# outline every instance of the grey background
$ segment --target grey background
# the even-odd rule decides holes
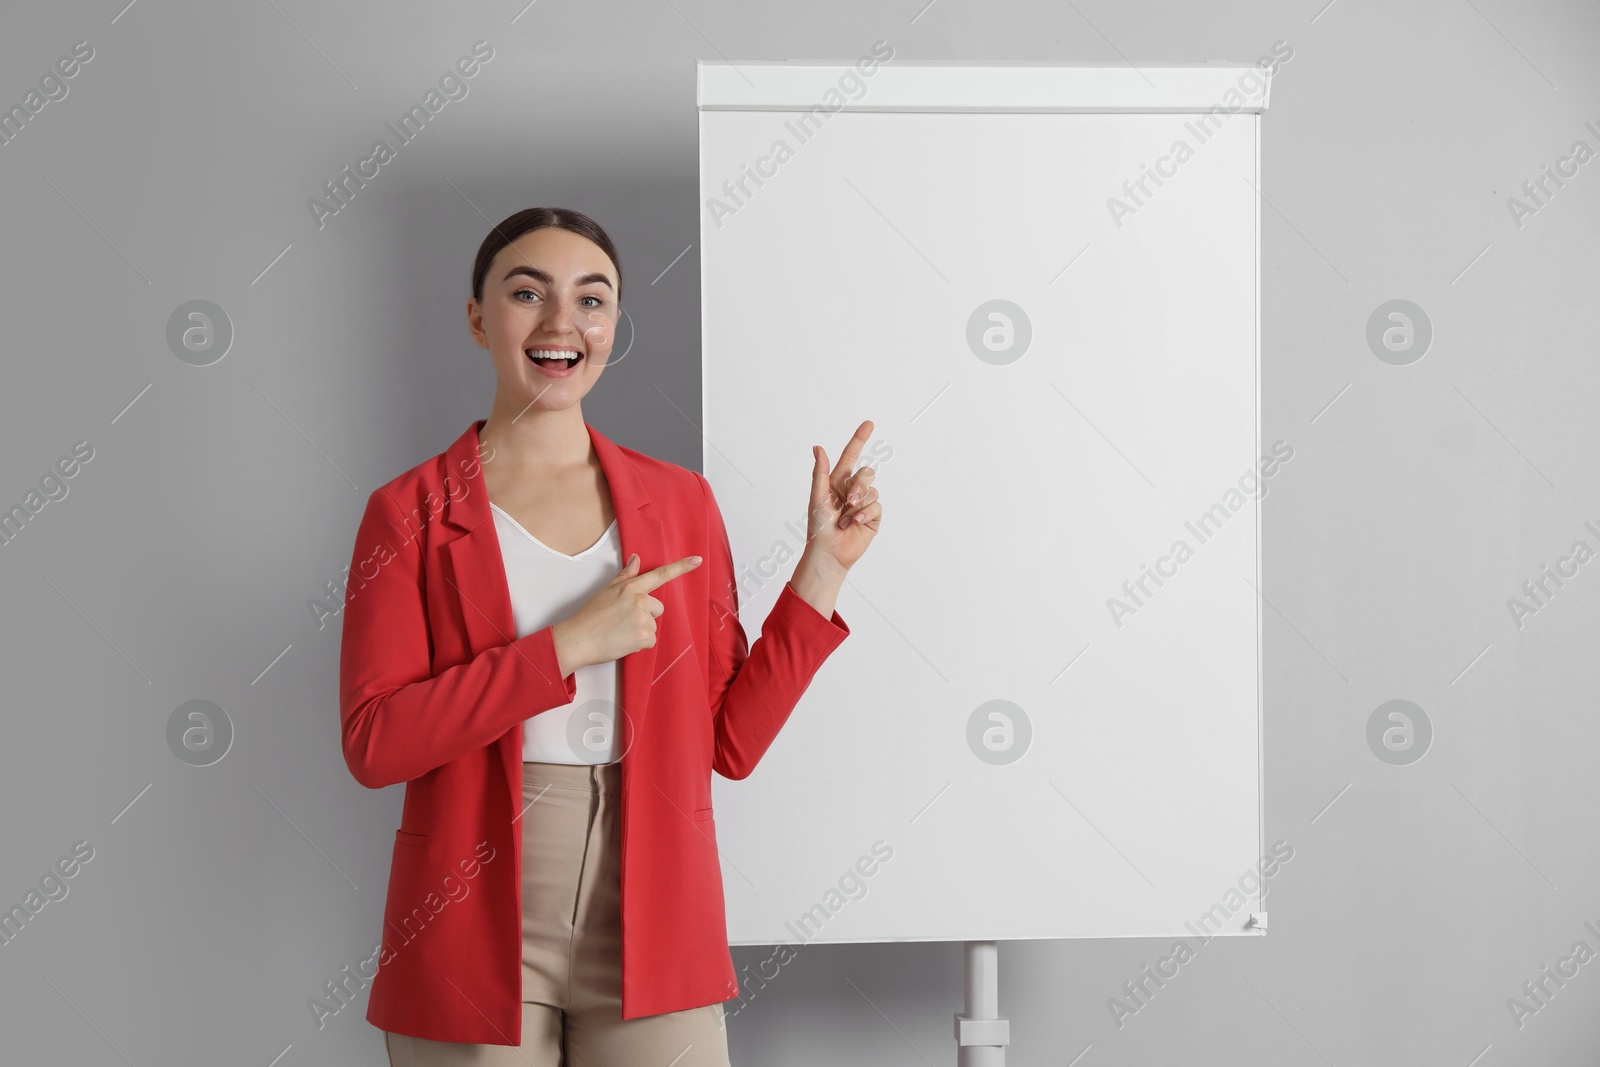
[[[446,445],[488,407],[494,376],[462,321],[470,259],[488,224],[523,206],[558,203],[593,213],[619,242],[636,342],[584,409],[615,440],[691,467],[699,455],[695,58],[856,58],[883,37],[903,60],[1252,61],[1281,39],[1294,46],[1263,120],[1263,437],[1295,446],[1265,502],[1267,839],[1292,843],[1295,856],[1271,882],[1269,936],[1208,945],[1119,1030],[1105,1003],[1169,946],[1144,940],[1004,944],[1001,1000],[1015,1065],[1591,1063],[1600,1045],[1600,964],[1589,962],[1519,1029],[1505,1003],[1581,940],[1600,951],[1600,854],[1595,845],[1596,564],[1590,563],[1519,629],[1506,601],[1600,522],[1595,474],[1594,247],[1600,164],[1590,163],[1518,228],[1505,199],[1600,125],[1593,6],[1507,3],[1312,4],[712,4],[182,4],[108,4],[10,5],[0,37],[0,103],[13,104],[79,39],[96,55],[1,154],[6,384],[0,403],[0,503],[14,504],[80,439],[95,456],[0,555],[5,705],[0,902],[14,904],[80,839],[95,855],[0,956],[0,1034],[6,1062],[381,1064],[382,1044],[358,1000],[319,1031],[305,1002],[375,944],[401,788],[369,793],[349,778],[337,742],[338,621],[320,630],[306,603],[345,567],[366,492]],[[809,946],[729,1022],[739,1064],[952,1062],[951,1014],[961,1006],[959,945]],[[480,38],[496,56],[346,209],[319,231],[304,204]],[[234,724],[233,750],[209,769],[182,764],[165,742],[171,712],[194,698],[216,701]],[[1431,351],[1408,367],[1379,361],[1364,341],[1368,315],[1392,298],[1421,305],[1435,328]],[[237,334],[221,362],[194,368],[167,349],[166,319],[191,298],[219,303]],[[1367,717],[1388,699],[1414,700],[1435,727],[1425,759],[1394,767],[1367,748]],[[870,292],[870,242],[796,299],[814,313]],[[854,427],[818,427],[831,451]]]

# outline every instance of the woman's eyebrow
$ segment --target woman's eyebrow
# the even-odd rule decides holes
[[[536,267],[525,265],[519,265],[508,270],[502,280],[507,281],[513,277],[521,275],[530,277],[549,285],[555,285],[554,280],[548,272]],[[603,284],[614,290],[614,286],[607,275],[597,272],[592,272],[583,275],[576,279],[575,285],[580,287],[587,284],[598,283]]]

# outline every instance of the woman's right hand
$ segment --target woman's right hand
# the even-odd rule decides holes
[[[660,566],[642,574],[638,573],[639,556],[633,553],[622,571],[586,601],[578,611],[552,627],[558,661],[564,678],[582,666],[609,662],[645,648],[653,647],[656,641],[656,619],[665,611],[662,602],[649,595],[652,590],[700,566],[702,557],[692,556]]]

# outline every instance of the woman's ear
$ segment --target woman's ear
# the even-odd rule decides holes
[[[466,302],[466,308],[469,330],[476,344],[481,348],[489,349],[487,336],[482,326],[482,310],[475,298],[469,297]]]

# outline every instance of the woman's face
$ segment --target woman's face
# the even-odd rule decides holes
[[[555,227],[548,227],[525,233],[497,253],[484,276],[482,302],[470,297],[467,303],[469,325],[476,344],[489,350],[500,384],[521,410],[532,404],[545,409],[563,409],[579,401],[597,381],[610,355],[619,315],[616,268],[604,251],[586,237]],[[576,357],[576,364],[539,365],[534,358],[546,355]]]

